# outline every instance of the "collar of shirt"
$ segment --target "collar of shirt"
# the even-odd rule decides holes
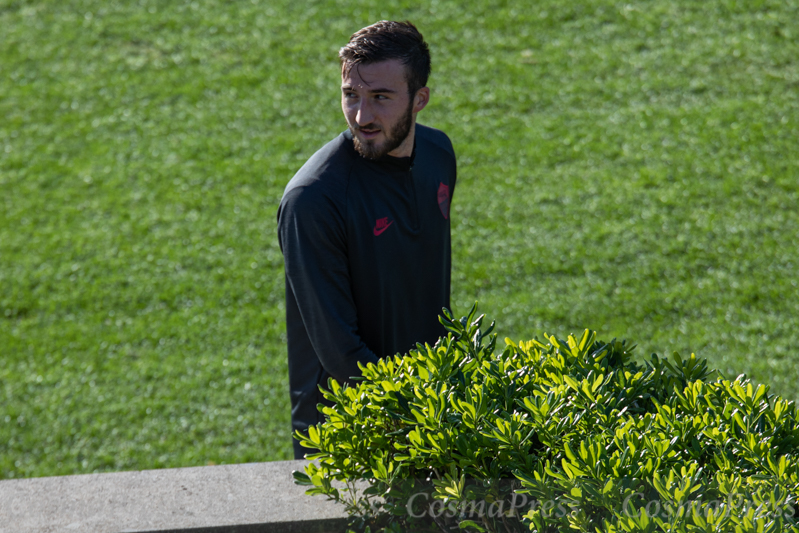
[[[347,129],[343,135],[348,139],[350,148],[355,156],[363,160],[380,167],[387,172],[409,172],[413,167],[416,155],[416,138],[414,138],[414,145],[412,153],[410,157],[405,157],[399,158],[388,155],[376,160],[367,159],[356,153],[352,141],[352,133]]]

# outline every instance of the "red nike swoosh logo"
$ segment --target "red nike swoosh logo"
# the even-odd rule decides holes
[[[373,229],[373,233],[376,237],[377,236],[381,235],[392,223],[393,225],[393,220],[386,225],[381,228],[378,228],[377,226]]]

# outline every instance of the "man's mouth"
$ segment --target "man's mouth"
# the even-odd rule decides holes
[[[358,131],[365,140],[373,139],[382,131],[378,128],[358,128]]]

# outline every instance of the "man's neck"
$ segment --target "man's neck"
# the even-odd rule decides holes
[[[416,120],[414,116],[410,130],[404,141],[394,150],[388,153],[387,155],[398,158],[409,157],[412,155],[414,146],[415,137]]]

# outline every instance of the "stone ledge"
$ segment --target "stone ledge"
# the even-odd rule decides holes
[[[303,468],[307,461],[273,462],[39,478],[0,481],[0,533],[178,533],[342,533],[346,524],[346,515],[342,506],[318,496],[311,497],[304,494],[304,488],[294,484],[291,472]]]

